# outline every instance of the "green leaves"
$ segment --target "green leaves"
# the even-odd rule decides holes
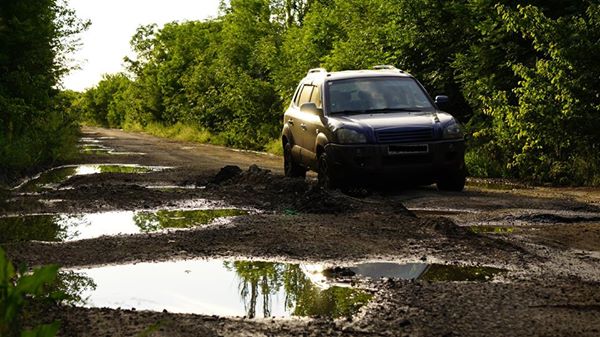
[[[68,158],[75,151],[76,133],[76,126],[71,116],[63,111],[63,105],[56,89],[62,76],[70,70],[66,55],[78,46],[77,34],[87,28],[89,22],[78,20],[74,12],[67,7],[63,1],[55,0],[24,0],[22,1],[4,1],[0,3],[0,112],[0,179],[9,178],[12,174],[21,172],[34,166]]]
[[[138,58],[128,68],[136,77],[131,80],[107,77],[79,101],[94,122],[115,127],[126,125],[193,125],[214,135],[212,141],[225,145],[260,150],[279,137],[281,115],[297,84],[309,68],[323,66],[331,70],[369,68],[376,64],[392,64],[415,75],[433,95],[449,94],[452,104],[447,110],[467,124],[473,134],[467,162],[476,174],[519,178],[535,182],[574,183],[600,183],[600,156],[594,144],[599,144],[600,98],[595,91],[600,85],[600,43],[600,5],[578,0],[560,1],[529,0],[517,3],[506,0],[397,0],[345,0],[241,0],[222,3],[222,17],[204,22],[170,23],[159,29],[154,25],[140,27],[131,42]]]
[[[27,301],[48,296],[48,287],[52,286],[56,281],[58,270],[58,266],[52,265],[35,269],[30,273],[17,273],[12,264],[7,258],[4,251],[0,248],[0,335],[9,337],[21,335],[22,336],[31,336],[50,337],[55,335],[60,325],[56,322],[48,325],[41,325],[29,331],[22,331],[21,318],[23,307]]]

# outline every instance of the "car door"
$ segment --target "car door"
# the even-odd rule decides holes
[[[302,118],[303,122],[300,126],[301,130],[304,134],[303,138],[303,150],[302,157],[306,165],[314,169],[316,166],[317,159],[316,154],[316,139],[319,132],[323,130],[322,114],[308,113],[303,113]],[[322,109],[322,98],[321,91],[318,85],[313,85],[311,96],[309,102],[313,103],[320,109]]]
[[[304,113],[300,111],[300,105],[309,101],[312,93],[312,86],[309,84],[301,84],[295,97],[291,105],[287,112],[284,120],[291,132],[292,136],[291,142],[292,146],[292,153],[295,159],[303,162],[301,153],[304,149],[305,143],[304,137],[306,136],[305,129]]]

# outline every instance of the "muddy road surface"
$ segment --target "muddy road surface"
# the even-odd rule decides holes
[[[270,155],[161,139],[143,134],[85,127],[80,144],[82,154],[78,161],[44,172],[11,188],[0,203],[0,243],[14,263],[29,265],[61,264],[61,279],[83,299],[74,303],[45,306],[28,318],[28,325],[57,320],[61,321],[60,336],[600,336],[600,189],[532,187],[511,182],[471,179],[463,193],[443,193],[430,186],[381,191],[359,196],[316,189],[314,175],[304,180],[283,178],[281,158]]]

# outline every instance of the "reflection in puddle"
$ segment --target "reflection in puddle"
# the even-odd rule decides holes
[[[80,146],[80,151],[82,154],[93,155],[145,155],[145,153],[137,152],[127,152],[117,151],[112,148],[103,145],[97,144],[86,144]]]
[[[247,211],[236,209],[214,209],[210,210],[200,210],[184,211],[180,210],[170,211],[165,210],[154,212],[138,212],[133,218],[136,225],[141,231],[146,233],[169,228],[189,228],[201,225],[205,225],[210,223],[216,219],[236,216],[247,215]]]
[[[491,281],[496,275],[507,272],[503,269],[490,267],[444,265],[435,264],[430,266],[429,266],[425,273],[419,278],[423,280],[440,282],[447,281]]]
[[[496,190],[507,190],[524,189],[528,188],[527,186],[522,184],[511,182],[499,180],[495,180],[491,179],[492,180],[478,179],[467,179],[466,186],[470,187],[474,187],[478,188]]]
[[[128,308],[159,311],[165,309],[170,312],[228,316],[246,316],[250,318],[302,316],[350,317],[372,298],[371,294],[347,287],[314,284],[302,265],[249,261],[196,260],[155,263],[140,263],[133,265],[108,266],[75,271],[91,278],[97,286],[95,290],[82,294],[89,297],[88,305],[93,307]]]
[[[408,280],[413,280],[417,279],[431,281],[445,282],[456,281],[487,281],[492,280],[495,275],[506,272],[506,270],[490,267],[462,266],[452,265],[430,264],[414,263],[402,264],[379,262],[373,263],[365,263],[356,265],[347,269],[355,275],[376,279],[384,277]]]
[[[481,212],[479,210],[471,209],[464,209],[442,208],[429,208],[426,207],[422,208],[408,208],[408,210],[414,213],[418,216],[451,216],[465,214],[476,214]]]
[[[471,226],[470,225],[469,230],[475,233],[500,234],[505,233],[513,233],[515,229],[514,227],[492,226]]]
[[[103,145],[97,144],[85,144],[79,146],[80,150],[81,153],[86,154],[92,154],[96,155],[103,154],[109,154],[113,149],[110,148]]]
[[[153,212],[127,211],[96,213],[77,215],[45,215],[10,217],[0,218],[0,243],[24,241],[71,241],[95,238],[107,235],[123,235],[155,232],[167,229],[175,229],[190,228],[209,224],[219,219],[223,219],[234,216],[247,215],[247,211],[235,209],[211,209],[207,210],[162,210]]]
[[[0,219],[0,243],[3,243],[35,240],[40,241],[61,241],[67,238],[66,229],[60,223],[60,216],[56,215],[43,215],[40,216],[6,217]]]
[[[46,171],[14,188],[24,192],[39,192],[43,190],[56,188],[73,176],[82,175],[87,175],[105,173],[117,173],[140,174],[161,171],[169,168],[168,167],[129,165],[98,164],[96,165],[64,166]]]

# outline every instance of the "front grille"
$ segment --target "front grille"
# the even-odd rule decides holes
[[[415,154],[417,155],[390,156],[386,156],[382,158],[382,164],[385,166],[399,166],[417,164],[429,164],[433,162],[433,157],[429,154]]]
[[[420,142],[433,140],[433,128],[423,128],[419,129],[410,129],[390,130],[386,130],[376,131],[376,135],[378,143],[397,143],[416,142]]]

